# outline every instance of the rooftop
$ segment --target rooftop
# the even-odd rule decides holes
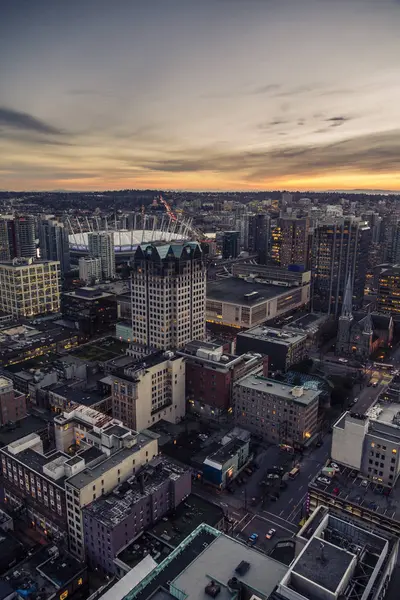
[[[163,363],[166,361],[181,359],[181,357],[170,351],[158,351],[145,356],[140,359],[131,358],[129,363],[122,366],[118,366],[114,369],[112,369],[112,374],[118,377],[125,378],[136,381],[145,369],[150,368]]]
[[[8,582],[14,590],[30,590],[33,588],[44,593],[43,597],[52,598],[55,593],[75,578],[77,578],[85,572],[86,566],[78,561],[67,553],[54,546],[48,546],[41,549],[16,567],[14,566],[7,574]]]
[[[98,464],[92,466],[87,468],[68,479],[68,483],[77,489],[81,489],[92,482],[95,479],[99,478],[111,468],[117,465],[127,458],[132,457],[144,446],[148,444],[155,439],[156,435],[146,430],[137,435],[137,443],[130,448],[123,448],[117,451]]]
[[[302,333],[287,330],[277,329],[266,326],[258,326],[239,333],[238,335],[252,338],[261,339],[281,345],[288,346],[306,340],[306,335]]]
[[[48,426],[48,422],[45,420],[33,415],[28,415],[28,416],[18,421],[13,429],[8,429],[6,426],[0,427],[0,447],[10,444],[17,440],[30,434],[42,431],[47,430]]]
[[[389,520],[400,521],[400,479],[398,479],[396,485],[390,490],[376,483],[367,481],[367,485],[361,485],[364,480],[355,470],[348,467],[341,466],[340,473],[336,474],[329,484],[322,483],[317,480],[321,473],[318,473],[314,479],[309,483],[310,487],[318,491],[322,491],[330,495],[338,507],[351,505],[355,507],[353,512],[357,512],[357,508],[365,510],[372,513],[377,513],[381,516]]]
[[[271,394],[285,400],[289,400],[299,404],[307,406],[317,398],[321,392],[317,390],[303,388],[299,388],[295,386],[285,384],[279,381],[273,379],[269,379],[259,375],[250,374],[242,378],[236,385],[262,393]]]
[[[62,385],[54,386],[50,390],[52,394],[58,395],[66,399],[67,401],[86,406],[91,407],[89,406],[95,405],[102,401],[105,396],[96,391],[82,390],[67,384]]]
[[[166,482],[167,480],[179,477],[184,474],[185,469],[177,465],[170,460],[156,457],[147,465],[141,469],[139,473],[126,482],[116,487],[112,494],[102,497],[85,508],[85,513],[110,528],[116,527],[131,514],[137,501],[144,497],[149,495]]]
[[[211,300],[246,306],[254,306],[281,295],[287,293],[287,289],[282,287],[268,284],[254,283],[249,283],[240,278],[234,277],[207,283],[207,290],[206,294],[207,300]]]
[[[355,556],[347,551],[332,544],[323,542],[315,538],[310,541],[305,550],[296,562],[293,572],[298,574],[333,592],[337,590],[341,581]]]
[[[287,571],[286,566],[234,539],[222,534],[214,539],[195,560],[182,571],[172,582],[173,587],[186,593],[188,600],[202,600],[206,597],[205,588],[210,582],[217,581],[221,589],[218,599],[223,600],[231,600],[232,594],[227,587],[228,583],[234,576],[252,591],[256,591],[264,597],[269,596]]]

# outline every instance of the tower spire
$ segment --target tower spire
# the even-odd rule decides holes
[[[352,318],[352,283],[351,272],[350,270],[348,277],[345,289],[343,302],[341,314],[341,317]]]

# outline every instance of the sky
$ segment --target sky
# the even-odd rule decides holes
[[[0,0],[0,190],[89,190],[139,188],[210,190],[246,190],[291,189],[297,190],[364,189],[400,190],[400,0],[67,0]]]

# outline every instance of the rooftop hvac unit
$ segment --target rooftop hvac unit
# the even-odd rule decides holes
[[[205,593],[209,596],[213,598],[217,597],[221,590],[221,589],[220,585],[213,581],[211,581],[206,585],[205,589]]]

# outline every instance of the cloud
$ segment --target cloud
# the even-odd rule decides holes
[[[336,116],[326,119],[326,122],[330,123],[330,127],[337,127],[342,125],[346,122],[350,120],[350,118],[349,117],[341,116]]]
[[[258,182],[261,178],[324,174],[336,171],[355,171],[367,173],[388,172],[400,172],[400,129],[392,132],[384,132],[356,137],[333,143],[310,146],[303,145],[291,146],[283,145],[264,150],[236,152],[229,153],[205,148],[191,151],[185,150],[169,153],[168,158],[155,160],[137,160],[136,165],[149,171],[166,172],[215,172],[236,174]]]
[[[3,127],[15,130],[30,132],[45,135],[58,135],[62,134],[62,131],[27,113],[17,111],[3,107],[0,107],[0,127]]]

